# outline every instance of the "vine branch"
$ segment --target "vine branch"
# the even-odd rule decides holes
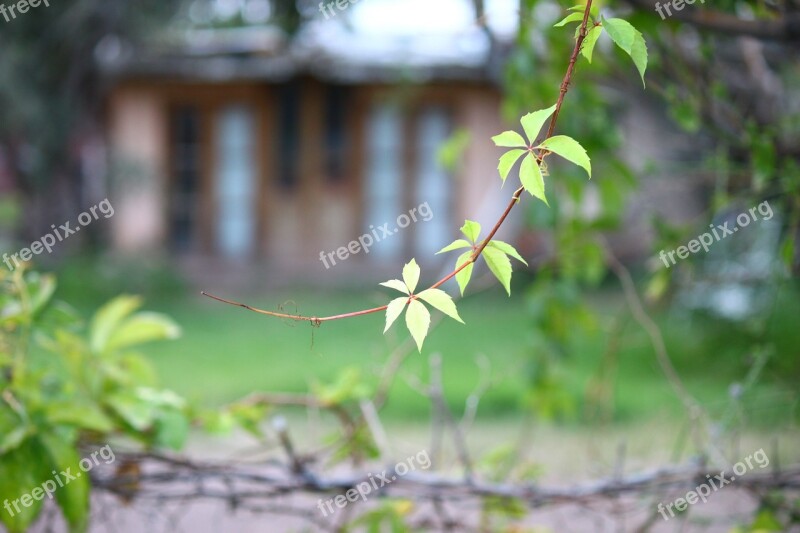
[[[306,321],[317,327],[325,322],[356,317],[381,312],[387,310],[388,305],[358,311],[323,317],[296,315],[264,310],[213,295],[202,290],[201,294],[222,303],[243,308],[264,315],[297,321]],[[593,0],[587,0],[579,32],[568,65],[567,70],[560,86],[559,96],[549,124],[546,137],[551,137],[555,130],[561,108],[570,85],[579,53],[584,40],[587,34],[587,27]],[[508,205],[488,235],[475,249],[470,258],[450,273],[429,287],[431,289],[436,289],[454,277],[465,268],[475,262],[497,233],[516,204],[520,202],[524,187],[519,187],[512,196]],[[541,149],[537,158],[540,164],[549,152]],[[417,296],[412,294],[408,297],[415,300]]]

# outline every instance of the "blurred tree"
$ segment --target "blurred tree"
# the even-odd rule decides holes
[[[137,39],[155,26],[168,23],[180,4],[180,0],[76,0],[68,3],[56,2],[36,8],[5,23],[0,34],[0,102],[0,144],[16,179],[15,187],[22,196],[24,218],[22,232],[26,241],[39,237],[54,221],[67,219],[98,199],[83,197],[82,172],[79,153],[82,140],[98,130],[104,84],[100,78],[97,59],[100,48],[113,46],[122,39]]]

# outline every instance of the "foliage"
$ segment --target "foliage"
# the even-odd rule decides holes
[[[52,298],[57,285],[54,277],[18,269],[12,274],[0,273],[0,467],[0,500],[14,500],[52,477],[51,471],[78,470],[81,446],[93,443],[107,443],[113,438],[125,437],[148,447],[181,448],[188,434],[190,415],[186,402],[172,391],[157,388],[155,374],[148,361],[135,352],[135,348],[145,343],[176,338],[180,333],[178,326],[165,315],[141,311],[141,299],[130,296],[117,297],[98,310],[86,326],[71,307]],[[89,476],[81,476],[58,489],[54,495],[72,531],[85,531],[88,514]],[[42,502],[34,499],[34,504],[18,514],[0,513],[0,519],[12,533],[25,531],[41,512]]]

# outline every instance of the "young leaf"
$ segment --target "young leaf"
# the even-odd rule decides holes
[[[408,290],[408,293],[413,294],[417,286],[420,275],[420,269],[413,257],[412,260],[404,266],[402,276],[403,274],[403,279]]]
[[[498,169],[501,178],[504,183],[510,171],[516,162],[527,150],[521,149],[514,149],[505,153],[499,160]]]
[[[85,531],[89,515],[89,497],[90,487],[89,476],[77,476],[55,492],[55,497],[69,526],[69,531]],[[73,446],[59,435],[48,433],[43,433],[38,436],[49,457],[40,459],[44,462],[49,463],[53,468],[59,471],[79,471],[80,456]]]
[[[510,297],[511,294],[510,285],[512,274],[512,267],[510,261],[505,253],[498,249],[487,246],[483,251],[483,255],[489,268],[492,272],[505,288]]]
[[[141,312],[129,318],[114,330],[106,342],[106,350],[112,351],[157,340],[175,339],[181,335],[181,329],[176,323],[166,316],[158,313],[146,312]]]
[[[645,41],[641,33],[637,32],[634,41],[630,55],[638,71],[643,82],[643,86],[645,85],[644,76],[647,66],[648,58],[648,54]]]
[[[545,196],[543,175],[534,155],[532,153],[527,155],[520,166],[520,179],[523,186],[531,195],[540,199],[549,206]]]
[[[430,323],[430,314],[423,304],[416,300],[410,300],[406,314],[406,323],[409,330],[417,345],[420,352],[425,338],[427,335]]]
[[[405,308],[408,298],[401,297],[391,301],[387,306],[386,317],[386,323],[384,333],[386,333],[391,326],[396,320]]]
[[[570,11],[575,11],[583,13],[585,11],[586,5],[584,4],[582,5],[576,5],[571,7],[566,10]],[[590,16],[597,18],[599,14],[599,11],[596,5],[592,5],[590,9]]]
[[[459,315],[455,304],[450,296],[445,292],[439,289],[428,289],[418,294],[418,297],[440,311],[463,324],[463,321]]]
[[[449,245],[445,247],[436,253],[436,255],[447,252],[452,251],[457,249],[468,248],[472,246],[470,243],[462,239],[458,239]]]
[[[456,280],[459,286],[462,296],[471,278],[472,272],[474,267],[474,263],[470,263],[459,272],[456,275]],[[472,254],[472,251],[468,251],[461,255],[456,262],[456,269],[467,262],[470,258]]]
[[[603,19],[603,25],[611,38],[616,44],[630,56],[639,72],[644,85],[644,73],[646,69],[648,56],[645,42],[641,33],[633,26],[625,20],[617,18]]]
[[[581,49],[581,53],[591,64],[594,46],[602,33],[602,26],[598,25],[594,25],[588,32],[583,42]]]
[[[509,244],[502,241],[493,240],[487,245],[490,247],[496,248],[500,250],[506,254],[511,256],[528,266],[528,264],[521,256],[515,248]]]
[[[603,25],[611,39],[623,50],[630,55],[634,42],[636,34],[639,33],[631,24],[623,19],[615,18],[607,19],[603,18]]]
[[[521,122],[529,143],[533,144],[536,140],[542,127],[547,120],[553,113],[555,110],[556,106],[555,104],[547,109],[537,110],[522,117]]]
[[[578,21],[582,22],[583,18],[583,13],[579,13],[575,12],[577,13],[572,13],[568,15],[563,19],[554,25],[554,27],[560,27],[564,26],[569,23]]]
[[[497,147],[527,147],[525,141],[521,135],[514,131],[510,130],[492,137],[492,139]]]
[[[466,220],[464,224],[461,229],[462,233],[472,242],[476,242],[481,231],[481,225],[475,221]]]
[[[576,141],[570,137],[562,135],[558,135],[545,140],[538,147],[557,154],[566,159],[580,166],[585,169],[591,179],[591,165],[590,160],[584,148]]]
[[[380,283],[380,285],[397,290],[406,294],[410,294],[404,282],[400,280],[394,280],[388,280],[390,281]]]

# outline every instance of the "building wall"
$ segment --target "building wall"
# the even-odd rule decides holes
[[[348,138],[344,145],[342,177],[335,179],[328,175],[326,163],[326,107],[328,86],[309,77],[291,85],[299,101],[297,120],[298,154],[296,180],[288,186],[282,179],[280,162],[283,130],[279,119],[283,102],[279,88],[263,83],[208,84],[137,80],[118,85],[110,100],[109,140],[117,171],[115,190],[120,213],[115,217],[114,246],[119,251],[174,250],[171,233],[171,202],[176,202],[175,133],[171,118],[176,110],[189,106],[198,117],[200,153],[196,206],[193,212],[195,231],[187,249],[182,254],[213,258],[221,255],[217,224],[220,206],[218,179],[221,151],[215,139],[223,111],[237,104],[251,111],[254,126],[253,159],[257,184],[252,199],[257,218],[254,254],[240,260],[262,259],[285,268],[320,268],[319,253],[338,249],[386,220],[370,220],[365,198],[370,114],[381,102],[399,103],[404,127],[403,178],[403,210],[390,216],[396,217],[417,201],[408,191],[418,156],[414,150],[418,130],[409,126],[417,123],[424,110],[434,105],[448,109],[455,128],[467,128],[473,140],[453,181],[447,222],[455,239],[463,219],[469,216],[487,222],[496,219],[511,191],[498,191],[496,163],[499,152],[487,139],[502,129],[498,117],[499,95],[487,86],[444,84],[423,87],[357,86],[348,88],[344,127]],[[376,256],[361,253],[353,263],[373,263]],[[424,226],[404,230],[404,240],[415,231],[425,232]],[[404,244],[403,257],[414,251]]]
[[[113,178],[112,191],[115,216],[112,220],[112,236],[115,248],[125,252],[153,251],[159,248],[164,238],[164,209],[165,205],[164,176],[167,159],[166,141],[167,137],[163,115],[162,101],[155,91],[143,88],[131,88],[117,91],[111,100],[111,110],[109,133]]]

